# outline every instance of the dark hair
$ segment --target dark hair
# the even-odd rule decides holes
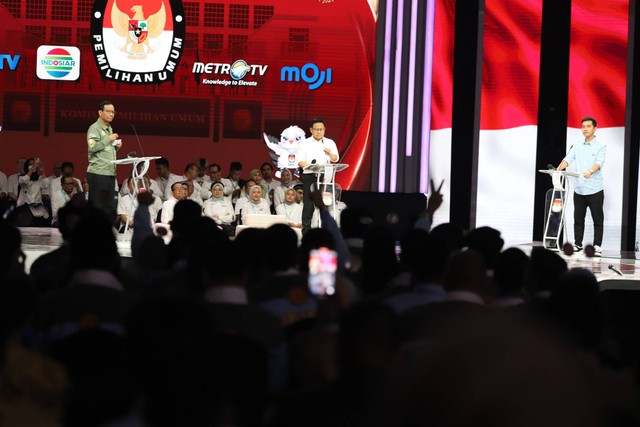
[[[61,169],[62,170],[66,168],[69,168],[74,169],[74,164],[72,162],[68,161],[63,161],[65,162],[62,162],[60,167]]]
[[[36,161],[35,160],[34,158],[27,158],[23,166],[23,170],[24,174],[28,173],[30,167],[29,165],[32,161]]]
[[[581,120],[581,124],[585,122],[586,121],[590,121],[592,122],[594,127],[597,127],[597,123],[596,119],[590,116],[586,116]]]
[[[208,165],[207,169],[209,169],[213,167],[217,167],[220,172],[221,170],[221,166],[219,164],[215,163],[212,163]]]
[[[322,123],[324,126],[325,124],[322,118],[316,117],[317,118],[313,118],[309,123],[309,127],[312,128],[314,124],[318,123]]]
[[[103,111],[105,106],[108,105],[113,105],[113,103],[111,101],[105,100],[99,104],[98,110]]]
[[[156,167],[157,166],[161,165],[168,168],[169,166],[169,162],[167,158],[161,157],[155,160]]]
[[[242,165],[240,162],[234,161],[230,163],[230,171],[241,171],[242,169]]]
[[[184,172],[186,172],[193,167],[196,167],[194,168],[198,169],[198,167],[196,163],[190,162],[192,163],[188,163],[185,167]]]
[[[271,166],[271,167],[273,171],[273,167],[272,163],[268,162],[263,162],[265,163],[262,163],[260,167],[260,171],[262,170],[263,166],[267,165]]]
[[[178,182],[174,182],[171,186],[171,191],[175,191],[174,190],[175,185],[179,185],[181,186],[186,185],[186,182],[184,181],[176,181]]]

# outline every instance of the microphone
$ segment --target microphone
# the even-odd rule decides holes
[[[311,162],[311,164],[315,164],[316,163],[316,159],[312,159]]]
[[[120,160],[131,158],[137,157],[136,156],[136,152],[134,151],[130,152],[126,155],[126,156],[119,159]]]
[[[608,267],[609,270],[613,271],[619,275],[619,276],[623,276],[623,273],[612,264],[611,263]]]
[[[135,126],[133,124],[131,125],[137,140],[139,147],[141,150],[142,156],[145,157],[144,150],[143,151],[142,145],[136,130]],[[134,155],[135,157],[135,154]]]

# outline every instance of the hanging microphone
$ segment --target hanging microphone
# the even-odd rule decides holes
[[[612,264],[611,263],[608,267],[609,270],[613,271],[618,274],[618,275],[623,276],[623,273]]]
[[[135,126],[133,124],[131,125],[137,140],[139,147],[141,150],[142,156],[145,157],[144,150],[143,151],[142,145],[136,130]]]

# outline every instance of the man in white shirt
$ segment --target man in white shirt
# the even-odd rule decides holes
[[[179,181],[189,181],[193,183],[194,190],[192,195],[187,198],[193,200],[201,206],[203,205],[204,201],[211,197],[211,191],[199,185],[197,181],[198,171],[198,166],[194,163],[188,163],[185,168],[184,175]],[[171,189],[169,187],[169,193],[165,188],[165,198],[168,200],[170,196]]]
[[[224,178],[220,181],[224,184],[224,195],[230,197],[234,205],[241,196],[242,190],[246,182],[241,178],[242,167],[242,163],[234,161],[230,165],[230,170],[228,178]]]
[[[186,198],[188,193],[188,188],[186,183],[182,182],[176,182],[172,184],[171,189],[172,193],[171,197],[162,204],[161,223],[166,224],[170,224],[173,219],[173,214],[174,208],[177,202]]]
[[[298,151],[297,157],[299,161],[298,166],[303,169],[304,201],[302,219],[303,226],[302,231],[303,235],[311,228],[311,224],[314,207],[311,197],[311,185],[316,181],[316,177],[315,173],[307,168],[310,164],[321,165],[325,165],[338,161],[339,157],[337,146],[334,141],[324,136],[326,130],[324,122],[321,118],[313,118],[310,123],[311,136],[302,142]]]
[[[273,179],[273,165],[269,162],[265,162],[260,166],[260,170],[262,175],[262,180],[261,184],[265,189],[268,194],[271,190],[275,190],[279,186],[280,182],[277,180]]]
[[[171,196],[171,187],[173,183],[178,182],[184,180],[181,176],[171,173],[169,169],[169,163],[168,159],[162,157],[155,160],[156,170],[158,177],[156,181],[158,185],[159,189],[158,196],[164,201],[168,200]]]
[[[7,177],[4,173],[0,171],[0,199],[5,199],[8,195],[8,184]]]
[[[80,191],[76,184],[77,179],[76,179],[71,176],[62,176],[58,181],[60,187],[55,191],[50,194],[51,199],[52,221],[52,226],[57,227],[58,225],[58,212],[60,208],[64,206],[70,201],[72,197]]]
[[[24,174],[24,164],[27,158],[21,157],[16,162],[18,172],[8,177],[8,183],[7,181],[8,189],[8,197],[14,204],[17,202],[19,190],[19,185],[18,181],[18,177]]]
[[[117,214],[120,220],[121,227],[125,227],[128,221],[128,227],[130,228],[134,226],[133,221],[135,210],[138,206],[137,194],[135,194],[134,183],[131,177],[124,183],[128,190],[126,194],[118,193],[118,199]],[[151,221],[153,224],[155,221],[158,213],[163,205],[161,200],[158,196],[152,195],[153,199],[152,203],[148,205]]]
[[[74,173],[74,166],[72,162],[65,161],[61,163],[60,172],[61,170],[61,175],[53,178],[51,178],[50,184],[48,189],[48,193],[53,197],[53,194],[62,191],[62,186],[61,179],[64,177],[73,177]],[[82,189],[82,183],[79,179],[74,177],[74,181],[77,185],[78,192]]]

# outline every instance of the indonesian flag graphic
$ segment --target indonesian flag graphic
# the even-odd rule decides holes
[[[535,179],[538,169],[545,168],[547,163],[558,165],[562,159],[548,159],[543,166],[535,164],[537,139],[538,95],[540,80],[540,39],[542,20],[542,2],[538,0],[486,0],[485,6],[479,147],[478,162],[476,226],[489,225],[502,231],[506,244],[532,242]],[[602,169],[605,185],[605,227],[603,247],[617,247],[620,236],[622,185],[628,18],[629,0],[612,0],[600,3],[587,0],[573,0],[572,6],[567,132],[551,143],[566,143],[567,149],[583,140],[580,130],[582,117],[593,116],[598,122],[596,137],[607,145],[607,159]],[[456,168],[450,166],[451,144],[451,129],[455,0],[436,0],[431,128],[430,173],[435,180],[445,179],[443,206],[436,212],[434,223],[448,222],[448,183]],[[573,240],[573,204],[571,191],[566,200],[568,240]],[[587,214],[584,243],[592,239],[593,227]],[[575,171],[573,164],[568,170]]]

